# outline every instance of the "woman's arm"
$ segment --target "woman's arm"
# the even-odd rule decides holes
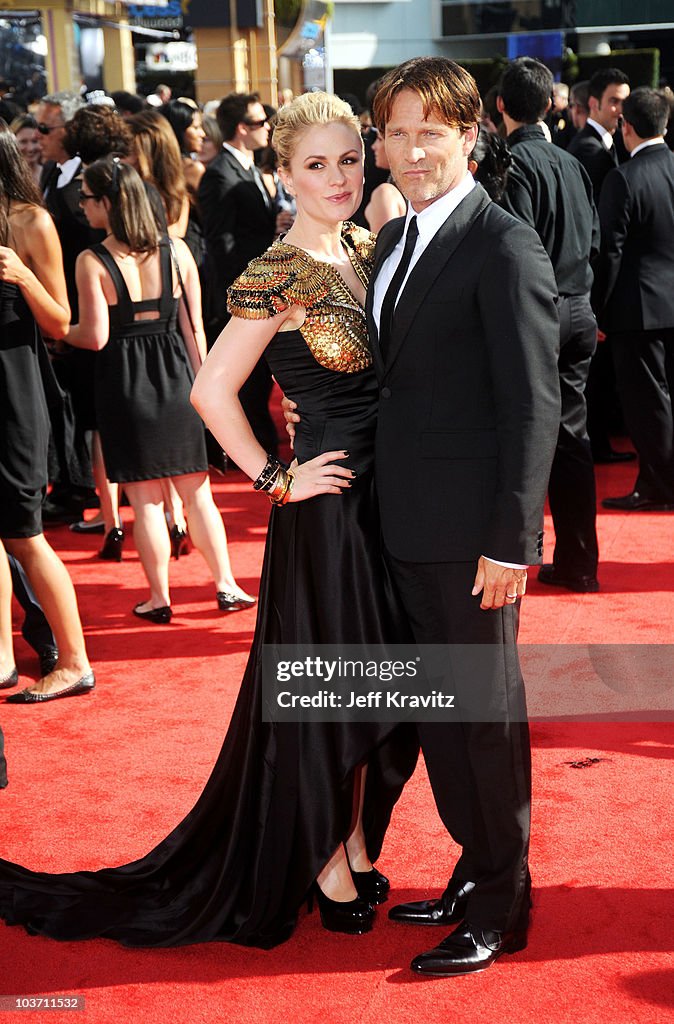
[[[0,247],[0,279],[18,285],[39,327],[46,336],[55,340],[61,340],[67,331],[70,318],[70,312],[64,275],[61,246],[53,221],[47,211],[36,207],[31,207],[12,216],[11,225],[17,248]]]
[[[197,267],[189,248],[183,240],[175,238],[171,242],[179,265],[192,322],[191,325],[182,295],[178,311],[179,324],[195,376],[206,357],[207,350],[205,332],[203,328],[201,286]]]
[[[186,195],[181,206],[181,211],[178,220],[168,226],[168,233],[171,238],[176,239],[183,239],[186,233],[188,225],[190,208],[189,199]]]
[[[105,270],[99,259],[86,249],[76,259],[76,279],[79,307],[79,323],[71,326],[65,338],[67,343],[76,347],[98,351],[104,348],[108,342],[110,330],[109,308],[103,285]]]
[[[202,177],[206,169],[205,165],[201,161],[189,159],[185,159],[184,164],[185,179],[188,189],[196,194]]]
[[[290,307],[282,313],[265,320],[249,320],[233,317],[222,332],[197,375],[192,391],[192,403],[223,448],[237,465],[254,481],[266,465],[267,454],[256,439],[240,404],[238,393],[274,335],[287,320],[297,316],[297,307]],[[353,475],[351,471],[334,465],[334,460],[347,457],[345,452],[327,452],[293,470],[295,479],[291,500],[298,501],[323,493],[341,493],[342,488],[348,486]]]
[[[365,212],[365,216],[371,231],[377,235],[383,226],[391,220],[406,215],[406,206],[404,198],[395,185],[388,182],[384,182],[374,190]]]

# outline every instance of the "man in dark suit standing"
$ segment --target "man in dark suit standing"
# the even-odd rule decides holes
[[[253,258],[261,255],[271,244],[277,232],[277,218],[271,198],[255,165],[254,152],[267,146],[270,129],[265,111],[257,94],[232,93],[223,99],[217,110],[217,119],[224,139],[223,150],[209,165],[200,183],[198,197],[207,253],[204,319],[209,345],[213,344],[229,319],[226,307],[228,288]],[[270,453],[275,454],[278,444],[275,428],[268,409],[272,380],[266,363],[262,358],[257,365],[239,396],[256,438]],[[290,225],[279,223],[278,230]]]
[[[559,293],[560,337],[559,373],[562,403],[562,417],[548,491],[556,538],[553,563],[540,568],[539,581],[584,593],[597,591],[598,547],[596,529],[596,493],[594,468],[587,429],[585,390],[591,359],[596,347],[597,329],[589,298],[593,277],[589,262],[598,256],[600,240],[599,219],[593,202],[591,181],[580,163],[564,151],[548,143],[539,124],[550,104],[553,75],[539,60],[523,57],[511,62],[502,76],[496,105],[502,114],[513,159],[501,205],[536,231],[552,263]]]
[[[386,555],[419,644],[490,645],[497,656],[487,680],[491,696],[504,710],[499,723],[419,723],[420,737],[439,814],[462,852],[442,899],[395,906],[389,914],[396,921],[459,926],[437,947],[412,961],[416,973],[449,976],[485,969],[500,955],[526,946],[530,893],[528,866],[530,783],[530,751],[526,716],[511,710],[524,705],[516,646],[519,603],[526,587],[526,566],[541,560],[543,504],[560,421],[556,287],[550,262],[535,232],[495,205],[468,172],[468,159],[476,140],[481,101],[473,78],[462,68],[446,58],[416,58],[385,74],[374,101],[374,122],[383,133],[394,180],[410,203],[407,216],[384,225],[378,239],[367,307],[375,367],[380,387],[376,457],[376,474]]]
[[[94,354],[59,343],[53,347],[53,367],[60,385],[66,395],[65,415],[53,412],[52,419],[53,450],[56,464],[51,467],[52,490],[43,507],[44,522],[75,521],[82,518],[83,508],[96,504],[87,431],[92,427],[90,411]],[[92,244],[94,237],[79,203],[82,165],[79,155],[70,153],[65,147],[66,125],[85,104],[82,98],[74,92],[64,91],[44,96],[37,111],[40,146],[44,164],[41,181],[45,205],[53,218],[62,248],[64,270],[72,321],[77,322],[78,298],[75,277],[75,262],[80,252]]]
[[[568,151],[582,163],[592,182],[595,202],[598,202],[603,180],[611,169],[619,164],[619,156],[615,144],[615,136],[622,112],[622,106],[630,91],[629,78],[616,67],[596,71],[589,81],[588,94],[589,115],[583,128],[571,141]]]
[[[567,151],[580,161],[592,181],[594,201],[598,205],[602,184],[607,174],[626,156],[620,140],[620,154],[617,145],[621,133],[616,134],[621,115],[623,102],[629,94],[629,78],[617,68],[608,68],[595,72],[588,84],[588,115],[585,125],[571,141]],[[609,337],[598,346],[591,364],[587,387],[588,428],[594,461],[598,463],[611,463],[632,460],[635,454],[613,450],[610,439],[610,426],[616,415],[617,401],[611,355],[611,341]]]
[[[674,418],[672,402],[674,388],[674,156],[663,141],[669,112],[666,98],[651,88],[638,88],[624,101],[622,135],[631,159],[608,174],[604,182],[599,207],[602,232],[602,252],[593,294],[601,328],[611,333],[617,385],[627,427],[639,456],[639,472],[631,494],[603,500],[604,507],[626,511],[674,510]]]

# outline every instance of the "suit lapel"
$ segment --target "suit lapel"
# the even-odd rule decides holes
[[[386,371],[392,366],[426,296],[457,248],[461,243],[477,218],[491,201],[485,190],[478,184],[450,215],[433,238],[411,272],[397,304],[391,340],[388,351]]]

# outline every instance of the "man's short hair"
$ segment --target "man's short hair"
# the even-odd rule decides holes
[[[502,76],[499,91],[506,113],[515,121],[534,125],[543,117],[550,102],[554,80],[551,72],[541,61],[528,57],[520,57],[510,63],[506,68]]]
[[[670,108],[666,97],[656,90],[648,87],[639,87],[633,91],[623,103],[623,117],[633,128],[637,136],[643,139],[648,139],[663,135],[666,129],[670,114]]]
[[[467,70],[448,58],[440,57],[419,57],[407,61],[383,75],[373,101],[372,109],[373,119],[378,130],[383,132],[390,117],[394,100],[401,91],[408,90],[417,94],[423,103],[424,118],[436,112],[447,125],[465,131],[477,124],[480,120],[481,113],[480,96],[474,79]]]
[[[571,87],[569,99],[570,103],[582,108],[585,112],[589,112],[589,107],[588,103],[589,97],[589,81],[585,80],[576,83]]]
[[[41,98],[40,102],[47,105],[56,106],[60,108],[64,123],[69,122],[77,111],[86,105],[85,100],[79,95],[70,91],[60,91],[55,93],[46,95]]]
[[[600,101],[607,88],[611,85],[630,85],[629,77],[623,72],[616,68],[605,68],[597,71],[592,75],[589,81],[589,96],[593,97]]]
[[[252,104],[260,102],[260,96],[256,93],[247,94],[241,93],[231,93],[222,99],[217,109],[216,118],[225,142],[234,138],[237,126],[245,120],[248,107]]]

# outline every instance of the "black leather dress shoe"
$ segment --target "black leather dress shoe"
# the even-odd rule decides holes
[[[465,923],[460,926],[435,948],[416,957],[411,964],[411,969],[416,973],[428,976],[449,977],[484,971],[500,956],[506,953],[514,953],[527,947],[527,930],[508,932],[478,928]]]
[[[89,672],[69,687],[59,691],[50,693],[40,693],[25,689],[6,698],[6,703],[25,704],[42,703],[58,699],[89,693],[95,688],[95,678],[93,672]]]
[[[374,905],[383,903],[387,900],[390,889],[390,883],[389,879],[372,866],[371,870],[364,872],[358,872],[350,869],[352,878],[356,888],[359,897],[364,900]]]
[[[474,882],[457,880],[450,882],[440,899],[411,902],[397,905],[391,908],[388,915],[390,920],[400,923],[419,925],[439,925],[446,926],[460,922],[464,919],[470,894],[475,887]]]
[[[608,449],[595,452],[593,452],[593,462],[596,464],[611,464],[628,462],[636,460],[636,453],[629,451],[626,452],[613,449]]]
[[[547,564],[540,567],[538,577],[538,581],[544,584],[549,585],[558,586],[579,593],[595,593],[599,591],[600,587],[597,577],[588,575],[574,576],[566,576],[559,572],[553,564]]]
[[[636,491],[634,491],[629,494],[621,497],[607,498],[602,501],[602,505],[605,509],[624,511],[674,511],[674,503],[668,503],[661,500],[649,498]]]
[[[16,665],[9,674],[0,679],[0,689],[6,689],[11,688],[17,685],[19,680],[18,670],[17,670]]]

